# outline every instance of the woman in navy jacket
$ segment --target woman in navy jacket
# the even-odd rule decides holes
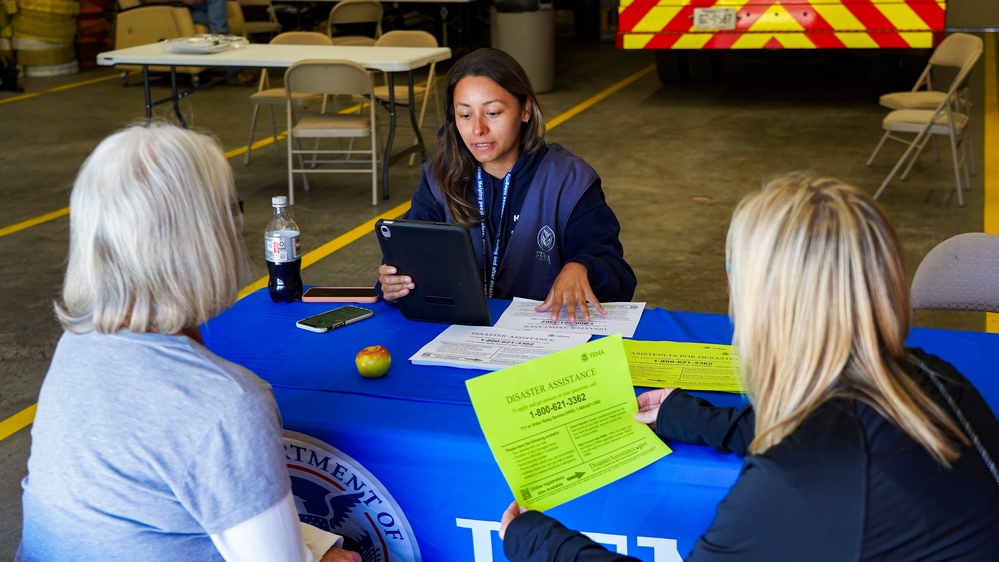
[[[688,561],[747,561],[990,560],[999,550],[999,477],[992,459],[999,451],[999,424],[983,397],[947,362],[903,345],[910,323],[908,287],[899,240],[883,213],[866,193],[833,180],[789,175],[746,197],[735,212],[727,239],[731,317],[751,406],[741,410],[714,407],[681,391],[657,390],[639,396],[638,421],[651,424],[660,436],[747,456],[739,479],[719,506],[714,522],[696,543]],[[503,515],[500,532],[508,558],[513,561],[619,561],[635,559],[613,553],[537,511],[523,512],[513,503]]]
[[[537,310],[550,311],[554,320],[564,306],[570,321],[575,321],[577,306],[584,320],[589,321],[588,301],[604,314],[600,301],[631,301],[638,281],[623,255],[619,221],[605,201],[599,176],[586,162],[558,145],[545,143],[545,121],[535,93],[523,68],[507,53],[494,49],[480,49],[458,60],[445,78],[445,121],[439,136],[439,151],[423,168],[423,179],[405,219],[455,223],[469,228],[488,298],[521,297],[545,301]],[[404,298],[418,281],[399,274],[390,263],[379,267],[379,280],[385,300]]]

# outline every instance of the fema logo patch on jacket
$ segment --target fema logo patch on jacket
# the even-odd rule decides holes
[[[301,521],[344,537],[342,548],[360,553],[364,562],[422,562],[419,549],[408,521],[390,494],[380,482],[355,460],[327,444],[304,434],[284,431],[284,446],[294,499]]]
[[[549,252],[555,247],[555,234],[551,227],[545,224],[538,232],[537,241],[539,247],[545,252]]]

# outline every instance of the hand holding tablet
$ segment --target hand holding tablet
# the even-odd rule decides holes
[[[395,220],[379,220],[374,227],[381,247],[385,264],[395,267],[398,275],[411,277],[412,283],[408,293],[397,300],[403,316],[412,320],[468,325],[490,325],[490,317],[480,274],[467,229],[451,224],[421,221]]]

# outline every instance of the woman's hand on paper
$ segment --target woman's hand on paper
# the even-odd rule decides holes
[[[503,514],[501,520],[501,525],[499,531],[499,536],[502,541],[504,539],[506,530],[510,523],[519,515],[527,511],[527,507],[520,507],[515,500],[508,507]]]
[[[545,301],[534,310],[538,312],[544,312],[551,311],[551,321],[557,321],[562,307],[566,308],[569,322],[574,324],[577,320],[577,306],[581,312],[581,319],[585,322],[591,322],[587,302],[592,303],[601,314],[605,316],[606,312],[593,293],[589,283],[587,268],[579,262],[568,262],[563,267],[553,284]]]
[[[654,432],[659,409],[662,404],[674,389],[672,388],[665,388],[663,389],[657,389],[643,393],[637,397],[638,407],[639,411],[633,415],[638,422],[647,424]]]
[[[415,289],[415,285],[411,277],[403,275],[397,275],[397,269],[391,265],[381,264],[378,269],[380,282],[383,295],[383,299],[393,301],[408,295],[411,290]]]
[[[362,557],[358,553],[341,549],[337,547],[331,547],[323,556],[319,562],[363,562]]]

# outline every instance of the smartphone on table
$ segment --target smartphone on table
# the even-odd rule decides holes
[[[373,311],[360,307],[349,305],[345,305],[332,310],[328,311],[302,319],[296,322],[296,326],[303,329],[319,333],[327,332],[370,317],[373,315]]]
[[[379,301],[379,296],[373,287],[311,287],[304,292],[302,298],[303,302],[348,302],[373,303]]]

